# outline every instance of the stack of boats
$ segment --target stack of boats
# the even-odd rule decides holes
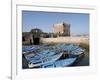
[[[22,52],[25,57],[25,58],[27,61],[28,67],[31,68],[47,68],[52,67],[50,68],[59,67],[63,67],[73,65],[76,61],[78,59],[83,55],[84,55],[85,49],[83,49],[77,45],[71,44],[58,44],[54,45],[40,45],[24,46],[22,48]]]

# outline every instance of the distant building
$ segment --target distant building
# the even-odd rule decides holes
[[[70,36],[70,24],[68,24],[64,22],[56,24],[53,25],[54,34],[56,34],[58,36]]]
[[[50,33],[48,33],[42,32],[42,30],[37,28],[31,29],[30,32],[22,32],[22,43],[23,45],[27,44],[32,45],[30,44],[35,44],[35,45],[40,43],[40,38],[43,37],[41,38],[46,38],[55,37],[56,38],[58,36],[70,36],[70,24],[65,23],[63,22],[64,23],[54,24],[53,26],[54,32]]]
[[[22,43],[25,44],[39,44],[40,40],[40,37],[42,33],[42,30],[38,29],[39,28],[34,28],[33,30],[32,28],[30,32],[23,32],[22,35]]]

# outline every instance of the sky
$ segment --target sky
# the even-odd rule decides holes
[[[22,22],[23,32],[30,32],[30,30],[34,28],[38,28],[42,30],[44,32],[53,32],[53,24],[59,23],[63,22],[68,23],[72,26],[70,26],[71,34],[89,34],[89,14],[87,13],[69,13],[65,12],[67,13],[61,12],[45,12],[41,11],[43,12],[37,11],[22,11]]]

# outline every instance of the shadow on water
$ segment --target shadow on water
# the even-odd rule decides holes
[[[76,61],[72,66],[89,66],[89,53],[87,52],[85,52],[84,55],[83,55],[77,60]]]

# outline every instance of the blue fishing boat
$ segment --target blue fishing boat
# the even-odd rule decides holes
[[[37,49],[35,47],[29,46],[25,47],[27,46],[23,46],[22,48],[22,52],[23,54],[35,51]]]
[[[59,60],[51,63],[45,64],[41,67],[43,68],[47,68],[60,67],[66,67],[72,65],[76,60],[76,58],[67,58],[63,60]]]
[[[29,61],[29,65],[28,63],[29,67],[29,68],[41,66],[45,64],[47,64],[53,62],[54,62],[60,58],[63,54],[64,53],[59,53],[61,54],[58,54],[51,56],[41,58],[38,60],[33,60]]]
[[[60,67],[69,66],[73,64],[75,61],[76,63],[78,59],[83,55],[84,55],[85,49],[83,49],[77,45],[73,44],[58,44],[56,45],[48,45],[50,46],[46,45],[41,45],[37,46],[39,45],[34,46],[36,45],[30,46],[24,46],[22,50],[22,52],[24,55],[26,60],[27,60],[29,68],[33,68],[38,67],[42,68],[55,67]],[[26,53],[28,54],[25,54]]]
[[[41,51],[40,53],[36,54],[33,56],[29,56],[27,55],[25,56],[28,61],[32,60],[36,61],[34,60],[40,60],[40,58],[49,57],[56,54],[55,52],[51,52],[47,50],[43,50],[45,51]]]

